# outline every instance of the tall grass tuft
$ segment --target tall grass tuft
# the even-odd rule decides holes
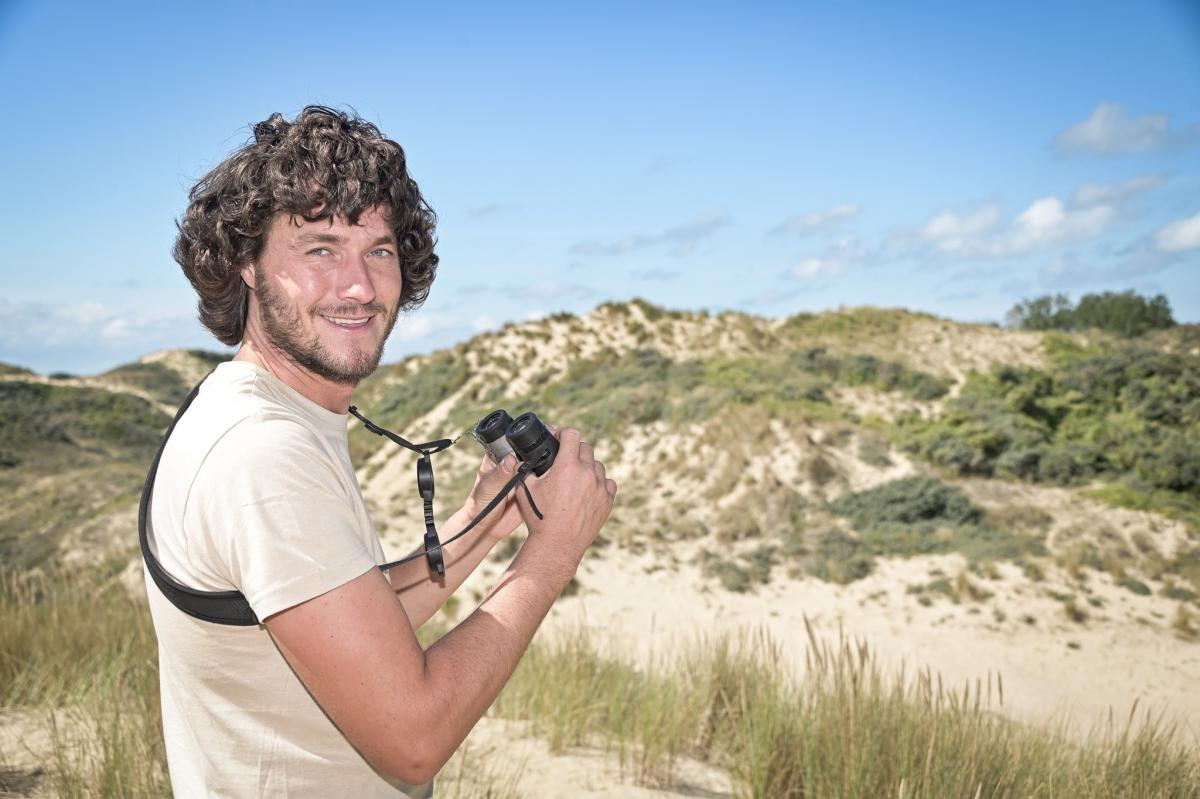
[[[951,688],[928,670],[914,675],[885,673],[865,644],[842,639],[829,644],[810,632],[807,662],[802,674],[790,670],[777,643],[764,633],[700,638],[678,652],[660,653],[640,663],[608,652],[582,629],[536,640],[490,712],[526,721],[558,752],[582,742],[607,748],[635,781],[653,786],[673,783],[682,758],[696,758],[726,770],[739,796],[942,797],[1200,797],[1200,762],[1194,744],[1157,718],[1111,720],[1085,741],[1010,721],[994,712],[1004,701],[998,677]],[[60,797],[161,796],[169,793],[161,734],[153,632],[146,609],[128,599],[115,580],[97,586],[70,574],[6,577],[0,587],[0,707],[42,720],[51,742],[41,765],[43,788]],[[516,795],[522,773],[463,751],[439,779],[440,791],[456,796],[491,797]]]
[[[842,640],[831,646],[810,632],[807,666],[801,678],[785,668],[777,645],[764,633],[699,641],[677,660],[653,659],[642,668],[602,652],[582,631],[534,645],[493,709],[500,715],[526,719],[558,749],[590,741],[616,749],[637,780],[653,784],[670,784],[680,757],[695,757],[729,771],[740,795],[752,797],[827,796],[1030,797],[1200,797],[1200,760],[1172,727],[1131,716],[1124,725],[1098,729],[1082,744],[1057,732],[1018,724],[995,713],[1004,695],[998,677],[952,689],[928,671],[912,676],[885,674],[865,644]]]
[[[0,707],[32,710],[30,723],[44,727],[51,746],[41,767],[55,795],[64,797],[110,796],[157,797],[169,794],[161,727],[155,638],[147,609],[128,598],[116,580],[98,584],[74,573],[63,571],[5,576],[0,583]]]

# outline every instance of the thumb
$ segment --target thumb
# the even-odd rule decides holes
[[[516,459],[514,455],[508,454],[497,464],[492,465],[481,473],[476,492],[484,501],[488,501],[496,495],[516,472]]]

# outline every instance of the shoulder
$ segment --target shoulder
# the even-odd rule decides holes
[[[345,437],[345,418],[324,410],[285,386],[268,373],[247,363],[232,362],[221,365],[209,379],[213,384],[210,391],[202,392],[197,401],[197,422],[203,425],[209,424],[210,445],[207,449],[202,470],[243,471],[301,463],[330,461],[333,457],[337,441]]]
[[[260,412],[244,418],[229,428],[213,446],[198,471],[194,489],[210,496],[222,496],[228,500],[243,501],[268,489],[271,493],[298,494],[315,491],[325,493],[338,484],[339,464],[320,435],[297,419]]]

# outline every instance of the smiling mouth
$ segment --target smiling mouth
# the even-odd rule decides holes
[[[364,326],[372,320],[375,316],[360,317],[356,318],[336,317],[322,315],[322,318],[331,323],[340,327],[351,328],[356,328]]]

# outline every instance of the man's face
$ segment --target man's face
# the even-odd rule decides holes
[[[317,376],[342,384],[356,384],[376,369],[385,341],[397,318],[402,282],[396,242],[388,223],[386,209],[376,208],[361,215],[357,225],[351,225],[343,218],[313,222],[283,214],[277,215],[267,231],[266,243],[256,264],[242,272],[254,292],[259,315],[265,337],[281,354]]]

